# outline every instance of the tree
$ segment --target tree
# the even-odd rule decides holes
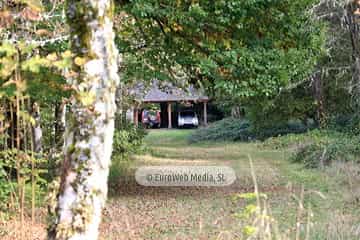
[[[23,227],[25,202],[27,197],[26,185],[31,184],[31,220],[35,222],[35,202],[41,179],[44,175],[44,164],[41,153],[42,129],[40,122],[38,107],[31,110],[32,103],[36,101],[31,93],[31,89],[34,85],[32,80],[37,77],[42,70],[52,67],[51,60],[44,57],[43,46],[58,41],[52,37],[60,31],[54,27],[52,33],[45,29],[49,27],[48,23],[41,22],[42,18],[48,17],[50,18],[40,0],[10,0],[0,2],[0,36],[1,40],[0,47],[0,123],[1,127],[0,132],[0,163],[2,172],[0,180],[2,186],[12,184],[15,180],[12,176],[16,171],[16,193],[13,189],[2,192],[2,200],[7,199],[15,196],[20,207],[6,206],[6,208],[19,212],[20,223]],[[51,77],[47,76],[48,81],[51,82]],[[57,8],[52,6],[53,11]],[[51,22],[55,25],[56,21]]]
[[[179,73],[186,75],[186,79],[194,83],[205,86],[212,97],[222,102],[227,102],[234,106],[250,106],[252,112],[262,112],[264,108],[268,108],[271,113],[275,108],[274,99],[288,87],[301,85],[312,73],[321,54],[324,43],[324,26],[313,19],[309,10],[318,1],[312,0],[289,1],[291,0],[261,1],[246,0],[240,1],[209,1],[205,0],[190,1],[153,0],[149,1],[134,0],[129,2],[123,1],[125,5],[121,9],[118,27],[119,35],[117,42],[124,54],[124,80],[131,79],[149,79],[153,78],[177,80]]]
[[[313,87],[314,102],[316,109],[317,120],[322,125],[329,123],[329,120],[339,117],[345,119],[356,113],[359,105],[358,99],[359,89],[359,39],[359,26],[356,15],[358,6],[357,1],[322,0],[312,7],[312,14],[314,18],[326,24],[325,47],[325,52],[318,61],[315,69],[305,85]]]
[[[119,81],[118,72],[118,52],[114,43],[113,20],[113,4],[111,0],[88,0],[82,1],[68,0],[66,4],[66,13],[70,30],[71,49],[75,59],[71,77],[69,81],[74,91],[71,100],[71,108],[68,114],[65,137],[64,162],[57,205],[53,206],[55,211],[52,217],[53,222],[49,229],[49,239],[84,239],[88,240],[97,239],[102,210],[105,204],[107,193],[107,178],[109,170],[114,128],[114,116],[116,108],[115,101],[115,91]]]
[[[348,2],[344,7],[345,9],[345,21],[348,29],[351,42],[352,50],[352,56],[353,64],[352,68],[353,76],[352,75],[353,81],[353,85],[352,89],[354,93],[355,104],[357,109],[359,109],[360,83],[360,33],[359,26],[360,6],[360,2],[356,0]]]

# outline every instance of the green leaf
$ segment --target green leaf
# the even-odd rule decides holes
[[[26,43],[25,41],[21,41],[18,45],[18,47],[20,50],[22,54],[28,54],[32,53],[32,52],[37,46],[33,44]]]
[[[7,57],[11,57],[15,55],[17,53],[17,49],[16,49],[15,45],[5,41],[0,46],[0,53],[5,53]]]
[[[94,102],[96,99],[96,94],[93,92],[79,92],[77,95],[78,100],[85,106],[91,106]]]
[[[33,10],[38,12],[42,12],[44,10],[43,7],[41,0],[20,0],[21,3],[25,4],[31,8]]]
[[[12,75],[13,71],[15,70],[17,66],[17,62],[11,58],[7,57],[5,57],[0,59],[0,66],[1,64],[0,71],[0,77],[5,78],[7,78]]]
[[[38,55],[36,55],[36,56],[29,59],[23,62],[22,66],[22,70],[29,71],[35,73],[39,73],[40,69],[40,67],[46,67],[50,66],[50,63],[48,59],[47,58],[43,58]]]
[[[21,118],[27,122],[30,122],[33,127],[35,124],[36,123],[34,118],[28,113],[24,111],[20,111],[19,114]]]

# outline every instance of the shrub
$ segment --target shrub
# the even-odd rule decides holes
[[[116,124],[116,129],[114,133],[113,149],[112,160],[112,165],[110,169],[109,182],[117,181],[120,176],[125,177],[131,164],[131,155],[136,154],[142,151],[143,140],[147,132],[143,128],[134,126],[134,124],[125,121],[121,123]]]
[[[120,128],[116,128],[114,134],[113,151],[113,155],[116,156],[120,155],[124,158],[127,158],[132,154],[138,153],[140,151],[146,132],[143,128],[134,126],[134,124],[128,122],[124,122],[126,123],[120,125]]]
[[[278,149],[291,150],[292,154],[290,160],[294,162],[302,163],[309,168],[314,168],[328,165],[335,161],[357,161],[360,154],[360,146],[358,137],[350,134],[331,130],[325,130],[315,129],[317,130],[310,131],[304,134],[291,134],[276,138],[269,138],[261,145],[264,147],[270,147],[274,149]]]
[[[335,161],[358,161],[358,157],[360,156],[360,143],[358,137],[351,136],[344,134],[337,133],[330,137],[326,137],[320,138],[313,142],[304,145],[298,148],[292,156],[291,161],[303,163],[307,167],[312,168],[325,166],[330,164]]]
[[[198,129],[195,133],[190,136],[189,140],[190,142],[211,141],[238,141],[236,140],[247,141],[253,138],[249,129],[250,125],[248,121],[246,120],[231,118],[227,118],[216,122],[210,125],[209,127],[205,128]]]
[[[354,115],[341,115],[334,117],[329,120],[328,127],[330,129],[355,135],[359,135],[360,133],[360,116],[356,114],[352,114]]]
[[[306,143],[310,143],[314,141],[314,139],[321,138],[325,138],[323,137],[328,136],[325,132],[324,130],[316,129],[315,129],[302,134],[294,133],[292,133],[278,137],[279,136],[273,137],[271,137],[267,139],[263,142],[261,143],[261,147],[269,148],[274,149],[293,149],[293,148],[297,149],[302,146]]]
[[[14,191],[13,188],[15,187],[11,184],[13,183],[8,180],[7,172],[4,168],[4,166],[3,162],[0,162],[0,214],[5,208],[5,211],[7,207],[6,205],[9,200],[9,198],[10,194]]]
[[[306,125],[299,121],[289,121],[288,123],[275,125],[271,126],[254,128],[248,120],[242,119],[231,118],[227,118],[212,124],[206,128],[198,129],[195,133],[191,135],[189,140],[190,142],[211,141],[241,141],[260,140],[264,140],[271,137],[285,135],[291,133],[303,133],[311,129],[315,128],[315,125],[306,126]]]
[[[39,196],[43,194],[47,184],[45,177],[47,171],[44,166],[46,166],[46,159],[34,158],[30,153],[15,149],[7,149],[0,152],[0,213],[5,210],[5,212],[11,208],[15,208],[17,203],[14,199],[20,199],[19,192],[19,188],[24,190],[24,198],[31,197],[31,189],[29,193],[25,192],[26,187],[32,188],[31,187],[33,183],[35,188],[34,197]],[[34,164],[34,169],[32,169],[32,164]]]

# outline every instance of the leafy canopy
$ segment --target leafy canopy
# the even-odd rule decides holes
[[[151,0],[147,1],[133,0],[123,5],[118,12],[118,46],[124,54],[124,65],[125,79],[150,79],[155,77],[161,79],[177,79],[184,74],[193,82],[200,81],[219,98],[244,101],[267,98],[278,94],[280,90],[292,82],[302,81],[312,70],[322,49],[324,36],[324,29],[320,24],[313,21],[307,11],[317,1],[313,0],[243,0],[231,1],[221,0],[217,1],[201,0],[195,1]]]

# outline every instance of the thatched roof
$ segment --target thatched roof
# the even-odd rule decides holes
[[[210,99],[200,90],[195,88],[191,85],[185,88],[181,88],[174,85],[170,83],[166,83],[161,85],[155,80],[152,85],[148,87],[141,85],[136,86],[131,92],[135,95],[135,99],[140,102],[147,103],[171,102],[187,101],[204,102],[208,101]]]

